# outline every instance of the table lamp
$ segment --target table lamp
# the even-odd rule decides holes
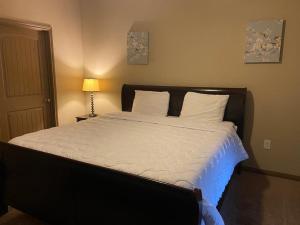
[[[88,115],[91,117],[95,117],[98,115],[94,113],[94,92],[96,92],[100,91],[100,83],[98,79],[84,79],[83,84],[83,85],[82,91],[89,92],[90,92],[91,106],[91,113]]]

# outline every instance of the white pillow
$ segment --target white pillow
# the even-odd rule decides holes
[[[132,112],[136,112],[146,114],[156,115],[167,116],[169,106],[169,102],[170,96],[169,92],[165,92],[145,91],[135,90],[135,96],[132,109]]]
[[[199,119],[209,121],[215,121],[219,122],[223,120],[225,108],[228,101],[229,95],[216,95],[204,94],[192,92],[189,92],[185,95],[180,117],[196,117]]]

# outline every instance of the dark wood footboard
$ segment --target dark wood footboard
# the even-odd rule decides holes
[[[162,183],[125,173],[76,161],[5,143],[0,143],[0,212],[4,213],[8,205],[30,214],[51,224],[78,225],[98,224],[105,225],[170,225],[197,225],[201,217],[198,201],[202,198],[200,191],[193,191],[168,184]]]
[[[5,197],[5,179],[5,172],[3,164],[1,163],[2,161],[2,157],[1,146],[0,148],[0,216],[8,212],[8,206]]]

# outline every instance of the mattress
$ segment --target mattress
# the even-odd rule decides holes
[[[79,123],[43,130],[25,135],[12,139],[9,143],[48,153],[133,174],[190,189],[199,188],[202,192],[203,198],[209,205],[216,206],[233,172],[234,168],[239,162],[249,158],[237,134],[233,122],[210,122],[170,117],[153,116],[127,112],[107,114],[106,115],[83,121]]]

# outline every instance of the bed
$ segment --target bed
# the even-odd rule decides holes
[[[122,89],[122,113],[111,114],[72,125],[36,132],[13,140],[10,144],[0,143],[0,186],[1,195],[0,210],[5,214],[8,204],[52,224],[95,224],[95,220],[100,224],[154,224],[158,225],[174,224],[197,225],[202,219],[202,204],[198,203],[205,200],[216,207],[235,166],[240,161],[246,158],[245,154],[238,157],[219,166],[216,174],[205,168],[208,172],[197,174],[199,165],[207,165],[226,161],[222,157],[238,150],[233,147],[241,145],[236,133],[243,139],[244,108],[247,89],[241,88],[213,88],[125,85]],[[196,124],[179,121],[173,117],[179,116],[182,106],[184,96],[188,91],[215,94],[230,94],[225,113],[224,120],[230,122],[219,124]],[[162,91],[168,91],[170,95],[168,118],[159,118],[129,113],[132,108],[135,90]],[[220,142],[225,143],[223,149],[213,154],[207,149],[207,155],[201,156],[195,149],[206,142],[213,141],[208,146],[213,146],[217,137]],[[219,189],[214,182],[215,177],[224,177],[224,180],[217,179],[221,184]],[[232,167],[227,172],[226,165],[231,163]],[[91,151],[96,147],[104,151]],[[234,131],[231,121],[237,128],[237,132]],[[175,170],[172,162],[177,162]],[[205,134],[205,138],[199,139]],[[122,133],[122,129],[127,131]],[[177,151],[175,155],[171,153]],[[159,155],[159,159],[154,156]]]

